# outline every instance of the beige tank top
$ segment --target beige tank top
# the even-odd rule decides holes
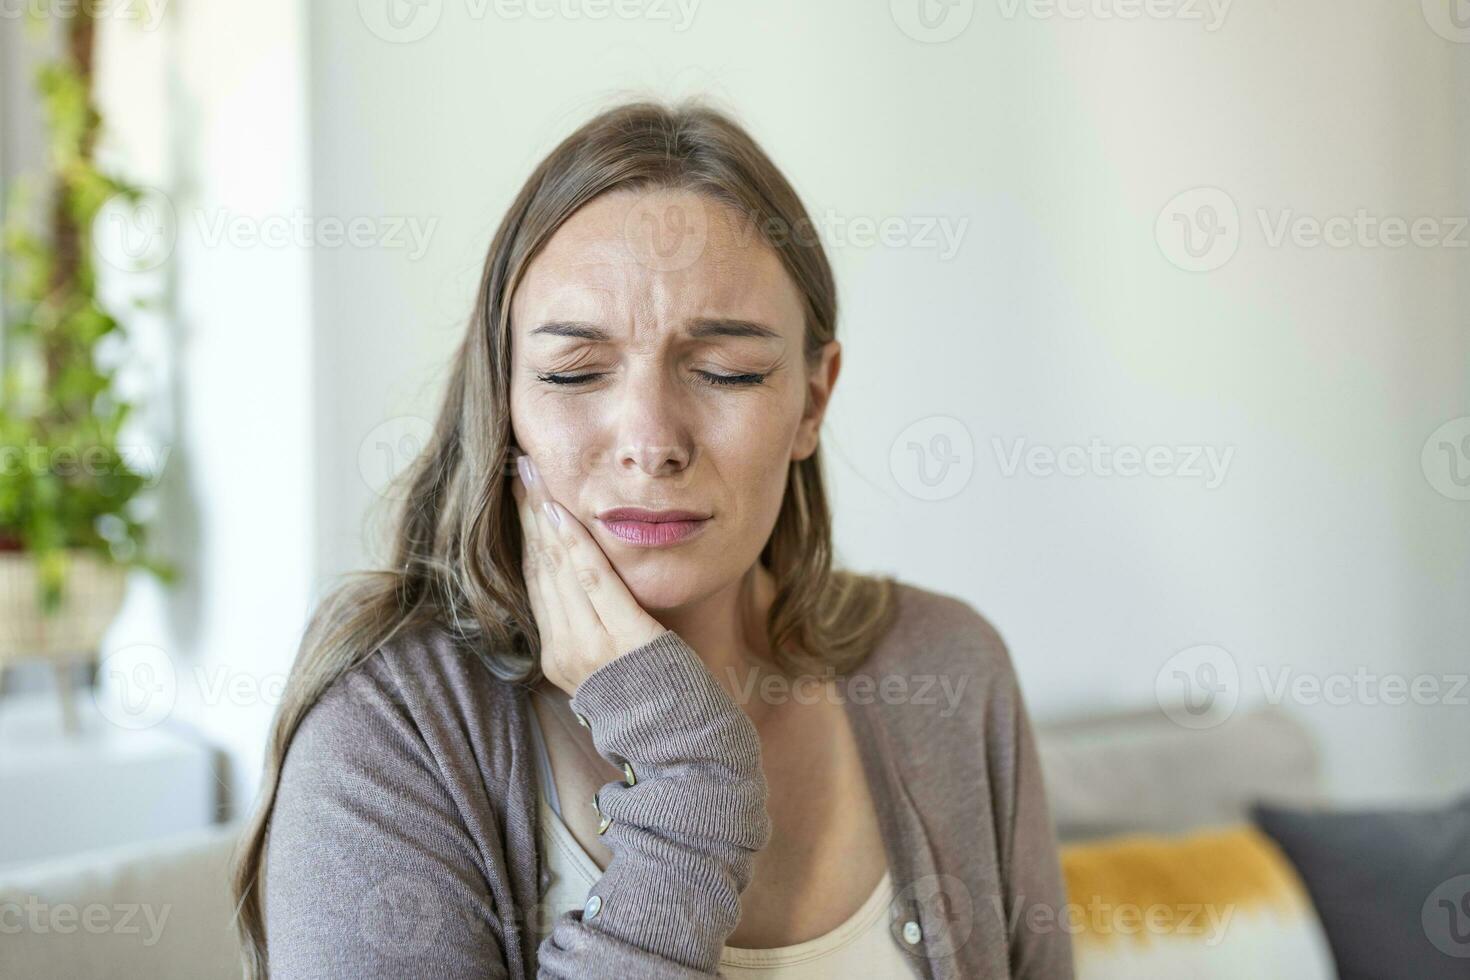
[[[875,980],[910,980],[915,974],[908,954],[898,948],[890,932],[887,909],[894,896],[890,873],[886,870],[880,882],[858,910],[844,922],[822,936],[796,944],[763,949],[724,946],[718,970],[725,977],[770,980],[826,980],[833,977],[863,977]],[[551,878],[535,926],[538,944],[549,932],[556,918],[567,911],[582,908],[602,872],[560,818],[549,760],[538,723],[533,719],[531,726],[542,776],[538,799],[540,844],[547,858]]]

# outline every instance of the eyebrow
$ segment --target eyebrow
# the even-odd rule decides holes
[[[686,322],[689,336],[699,339],[722,337],[769,339],[781,340],[781,335],[770,327],[754,321],[728,318],[696,318]],[[541,334],[574,338],[600,342],[612,341],[612,336],[608,331],[594,324],[580,321],[548,321],[530,331],[534,335]]]

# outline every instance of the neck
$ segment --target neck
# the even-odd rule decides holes
[[[690,604],[651,612],[660,623],[677,633],[697,654],[721,686],[757,724],[765,712],[756,694],[764,677],[777,672],[765,630],[766,617],[775,596],[775,582],[769,571],[758,560],[745,575],[724,589]]]

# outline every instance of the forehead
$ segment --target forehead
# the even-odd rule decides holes
[[[653,191],[615,191],[596,198],[579,209],[555,232],[527,269],[513,299],[512,312],[517,329],[528,329],[548,318],[581,318],[638,313],[671,323],[692,316],[726,316],[758,320],[784,332],[801,329],[801,296],[774,249],[732,207],[686,189]]]

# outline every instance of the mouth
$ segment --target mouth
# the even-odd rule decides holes
[[[622,542],[637,547],[662,547],[685,542],[706,528],[712,518],[710,514],[684,510],[670,510],[656,511],[639,508],[620,507],[602,511],[597,516],[597,521]]]

